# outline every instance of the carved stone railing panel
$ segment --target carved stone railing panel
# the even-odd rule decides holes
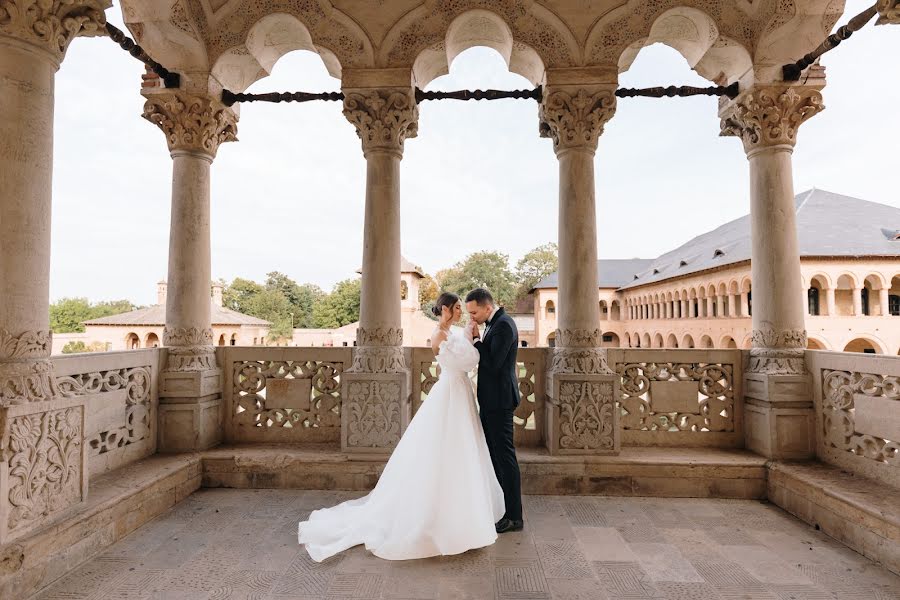
[[[844,469],[900,487],[900,357],[870,356],[864,354],[815,351],[807,353],[807,365],[813,377],[816,422],[817,454],[820,459]]]
[[[90,476],[95,476],[154,454],[157,448],[159,351],[155,349],[137,351],[96,353],[53,357],[54,372],[61,397],[68,398],[84,397],[86,401],[84,440],[88,456]]]
[[[740,350],[668,350],[610,349],[608,361],[620,378],[620,396],[618,400],[623,445],[656,446],[699,446],[740,447],[743,442],[742,424],[743,408],[741,389],[744,367]]]
[[[342,387],[342,375],[351,364],[351,350],[347,348],[311,348],[289,347],[284,348],[228,347],[221,350],[222,366],[225,378],[223,392],[226,415],[225,434],[227,442],[307,442],[314,443],[339,442],[341,433]]]
[[[520,348],[518,352],[520,403],[514,415],[514,433],[516,445],[526,447],[543,446],[545,437],[545,371],[546,349]],[[440,369],[430,348],[414,348],[412,355],[413,382],[412,407],[413,415],[424,402],[440,375]],[[477,372],[471,376],[473,385],[477,385]]]

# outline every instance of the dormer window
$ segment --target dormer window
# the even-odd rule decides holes
[[[900,230],[896,230],[891,238],[892,241],[900,241]]]
[[[639,278],[639,277],[636,273],[633,277],[634,280],[638,280]]]
[[[713,258],[717,258],[725,255],[724,251],[720,249],[716,249],[714,252]]]
[[[688,263],[686,261],[682,260],[681,260],[679,264],[679,268],[687,266]]]
[[[659,272],[660,272],[658,268],[654,268],[656,269],[653,269],[653,274],[656,275],[654,274],[659,274]]]

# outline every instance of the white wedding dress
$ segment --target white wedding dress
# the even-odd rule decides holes
[[[455,554],[490,545],[496,540],[495,524],[505,513],[504,497],[492,466],[481,423],[476,410],[473,386],[467,374],[478,364],[479,353],[460,331],[455,331],[440,345],[437,361],[441,367],[441,375],[408,427],[388,461],[376,487],[366,496],[329,508],[313,511],[308,520],[298,524],[298,541],[305,546],[312,559],[320,561],[360,543],[378,557],[391,560],[403,560]]]

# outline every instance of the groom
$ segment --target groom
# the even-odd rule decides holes
[[[513,414],[520,401],[517,371],[518,332],[513,319],[505,313],[504,309],[496,306],[493,297],[486,289],[478,288],[469,293],[466,298],[466,307],[471,319],[468,332],[480,354],[478,373],[477,397],[480,408],[480,416],[487,444],[495,472],[504,494],[506,513],[496,524],[497,533],[523,530],[520,475],[513,439]],[[479,325],[487,323],[483,337],[479,332]]]

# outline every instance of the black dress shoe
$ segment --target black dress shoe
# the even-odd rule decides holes
[[[519,531],[523,530],[524,526],[523,520],[513,520],[503,517],[495,526],[496,532],[499,534],[515,531]]]

